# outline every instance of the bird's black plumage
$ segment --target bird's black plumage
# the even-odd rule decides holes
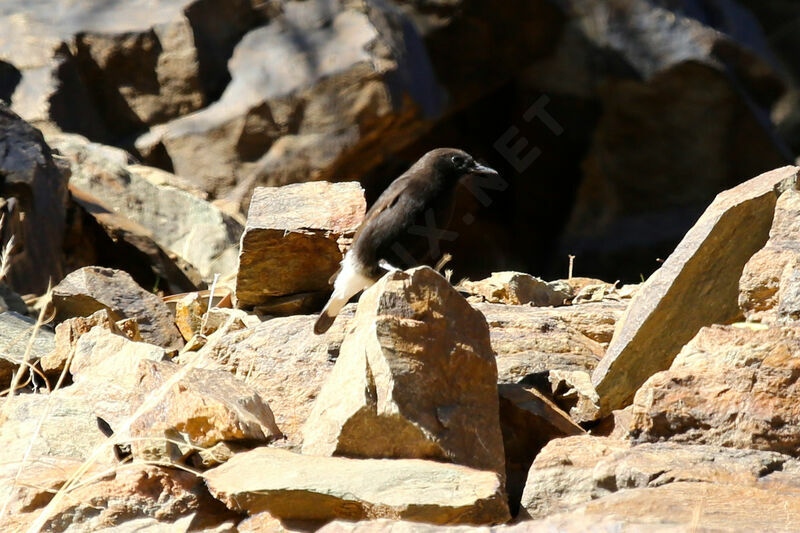
[[[333,295],[315,324],[315,333],[322,333],[329,328],[339,310],[353,295],[374,283],[388,270],[395,268],[405,268],[437,261],[439,257],[437,232],[448,227],[452,216],[456,188],[460,179],[470,175],[496,173],[490,168],[477,164],[471,156],[460,149],[441,148],[428,152],[384,191],[369,210],[354,238],[352,246],[346,255],[335,281]]]

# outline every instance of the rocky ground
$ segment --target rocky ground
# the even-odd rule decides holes
[[[464,0],[154,0],[61,2],[7,0],[0,7],[0,157],[0,531],[216,532],[797,531],[800,509],[800,168],[786,165],[800,146],[798,91],[779,63],[793,60],[794,32],[764,37],[755,16],[767,31],[800,14],[792,3],[729,2],[616,0],[511,0],[493,3]],[[313,335],[312,326],[331,289],[328,284],[376,192],[427,149],[448,144],[463,146],[500,170],[507,183],[460,200],[473,221],[454,228],[460,237],[441,273],[426,266],[388,274],[345,308],[325,336]],[[576,253],[576,268],[643,282],[625,284],[567,274],[565,250]],[[522,138],[541,153],[535,165],[507,149]],[[560,273],[545,280],[517,270]]]
[[[797,399],[800,353],[800,168],[789,166],[770,171],[718,195],[659,270],[643,284],[618,286],[585,277],[545,282],[522,272],[498,272],[483,280],[456,282],[426,266],[389,274],[345,309],[327,335],[314,336],[311,329],[329,279],[365,212],[364,192],[358,184],[318,182],[256,189],[244,225],[218,209],[174,175],[132,163],[126,153],[73,136],[44,137],[4,107],[1,170],[16,216],[5,221],[24,243],[12,254],[2,294],[0,373],[3,391],[0,431],[3,531],[502,531],[789,531],[800,520],[800,416]],[[30,270],[46,259],[51,276],[70,271],[42,297],[17,294],[37,281]],[[196,287],[224,265],[234,265],[231,279],[212,278],[209,289]],[[52,220],[61,221],[62,240],[37,229]],[[166,232],[158,217],[177,219]]]

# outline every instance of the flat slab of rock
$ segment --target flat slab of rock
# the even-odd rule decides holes
[[[239,307],[248,307],[269,302],[270,298],[304,292],[329,290],[329,279],[337,270],[342,257],[340,245],[353,235],[363,219],[366,209],[363,191],[358,183],[311,182],[276,188],[256,188],[251,201],[246,226],[242,236],[236,285],[236,295]]]
[[[458,288],[491,303],[501,303],[515,305],[529,304],[536,306],[557,306],[564,305],[571,297],[571,287],[565,284],[549,283],[525,273],[515,272],[495,272],[488,278],[476,281],[466,281],[460,284]]]
[[[0,312],[0,388],[5,388],[10,385],[13,375],[21,365],[34,332],[36,320],[18,314],[12,311]],[[47,327],[40,327],[37,332],[28,355],[28,362],[32,364],[47,356],[55,348],[54,333]]]
[[[120,270],[98,267],[85,267],[71,273],[53,289],[53,304],[56,310],[58,322],[76,316],[88,316],[101,309],[106,309],[113,314],[115,319],[132,318],[138,322],[141,336],[143,340],[169,350],[177,350],[183,346],[183,340],[169,310],[159,297],[141,288],[127,273]]]
[[[338,518],[353,520],[387,517],[442,524],[486,524],[503,523],[510,518],[502,488],[502,481],[497,473],[475,470],[457,465],[411,459],[381,460],[307,456],[273,448],[259,448],[236,456],[223,465],[205,473],[206,482],[212,494],[232,509],[253,514],[266,511],[278,518],[288,520],[294,519],[328,521]]]
[[[303,453],[319,455],[341,455],[361,457],[422,458],[452,462],[502,474],[504,470],[503,446],[498,415],[497,372],[486,321],[441,275],[426,266],[410,270],[389,273],[362,294],[351,331],[345,338],[332,372],[322,389],[303,429]]]
[[[728,323],[740,316],[737,300],[740,275],[746,263],[766,242],[778,195],[781,190],[795,187],[799,168],[789,166],[765,173],[719,195],[660,268],[644,284],[633,299],[602,361],[593,374],[593,381],[601,401],[601,416],[628,404],[644,381],[656,372],[667,369],[677,353],[703,326],[718,323]]]
[[[800,325],[758,329],[730,326],[714,326],[701,329],[695,338],[681,350],[670,368],[651,377],[636,394],[630,430],[635,441],[669,441],[777,451],[795,456],[800,455],[800,360]]]

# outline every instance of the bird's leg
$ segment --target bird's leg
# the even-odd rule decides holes
[[[393,272],[402,270],[394,266],[389,263],[384,259],[380,259],[378,263],[378,266],[388,272]]]

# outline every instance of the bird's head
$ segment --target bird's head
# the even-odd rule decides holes
[[[470,155],[462,150],[449,148],[440,148],[431,151],[426,154],[423,159],[429,160],[431,165],[441,177],[442,176],[446,181],[454,184],[463,178],[470,176],[481,175],[497,175],[498,173],[493,169],[480,164]]]

